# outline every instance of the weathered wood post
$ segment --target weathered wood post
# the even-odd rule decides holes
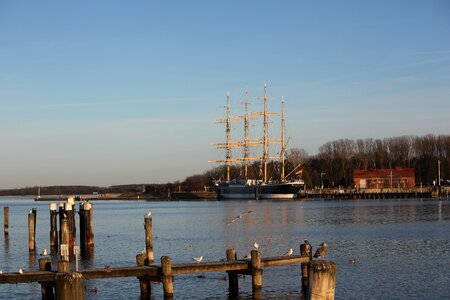
[[[67,217],[64,207],[64,203],[59,203],[59,208],[58,212],[59,220],[59,240],[61,244],[62,242],[61,243],[62,238],[61,232],[62,224],[62,220],[66,219]]]
[[[337,268],[336,264],[334,262],[323,260],[312,260],[309,265],[309,282],[308,295],[307,299],[312,300],[333,300],[335,295],[336,278]]]
[[[31,210],[28,214],[28,224],[29,242],[29,252],[34,252],[35,250],[35,215]]]
[[[226,273],[228,273],[229,287],[229,293],[231,296],[239,294],[238,293],[238,274],[235,272],[230,271]],[[236,249],[227,249],[226,253],[227,261],[233,261],[237,260],[237,254]]]
[[[253,299],[262,299],[262,275],[263,271],[261,268],[261,254],[260,252],[256,250],[252,250],[251,253],[251,265],[252,279],[252,283]]]
[[[69,260],[69,248],[68,250],[69,244],[69,232],[68,221],[67,219],[63,219],[62,221],[61,219],[61,231],[60,229],[61,237],[61,256],[63,260]],[[63,247],[67,247],[67,251],[63,251]]]
[[[42,299],[45,300],[53,300],[54,298],[53,287],[51,284],[45,283],[40,283],[41,285],[41,291]],[[39,270],[42,271],[51,271],[51,259],[47,257],[43,258],[39,258]]]
[[[50,206],[50,249],[52,254],[56,254],[57,253],[58,245],[58,241],[57,220],[57,216],[58,214],[56,208],[56,203],[51,203]]]
[[[84,204],[84,208],[87,212],[86,226],[86,237],[87,245],[89,246],[93,246],[94,244],[94,233],[93,214],[93,208],[91,203],[88,202]]]
[[[72,249],[75,244],[76,236],[76,226],[75,213],[73,209],[73,205],[71,201],[67,201],[69,202],[65,204],[65,211],[66,211],[69,235],[69,241],[68,243],[70,248]]]
[[[70,273],[64,272],[58,272],[55,276],[55,283],[56,299],[61,300],[83,300],[86,298],[85,296],[84,279],[81,273],[74,272]]]
[[[4,207],[4,235],[8,235],[9,233],[9,207]]]
[[[154,260],[153,244],[152,239],[152,217],[150,212],[148,212],[145,216],[145,227],[146,243],[146,247],[147,261],[146,265],[148,266],[152,264]]]
[[[34,216],[34,228],[36,228],[37,216],[37,210],[36,208],[32,208],[32,210],[31,210]]]
[[[145,279],[141,277],[138,277],[140,284],[140,298],[143,299],[150,299],[151,295],[151,286],[150,281]],[[139,253],[136,257],[136,262],[138,267],[142,267],[146,265],[147,255],[144,253]]]
[[[170,257],[166,256],[162,256],[161,258],[162,278],[164,297],[164,299],[173,299],[173,283],[172,272],[171,261]]]
[[[306,295],[308,294],[308,267],[309,263],[302,263],[301,266],[302,281],[301,284],[302,299],[306,299]],[[312,257],[312,247],[306,240],[305,243],[300,245],[300,255],[303,257],[308,257],[311,261]]]

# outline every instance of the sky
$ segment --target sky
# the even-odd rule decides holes
[[[303,148],[313,156],[325,142],[339,139],[378,138],[407,135],[450,134],[450,1],[128,1],[30,1],[0,0],[0,189],[42,185],[91,185],[106,186],[131,183],[162,183],[183,180],[188,176],[201,173],[213,167],[209,160],[224,158],[224,152],[210,147],[213,143],[225,142],[225,127],[215,121],[224,117],[227,92],[230,96],[233,115],[241,115],[244,91],[248,90],[252,110],[261,111],[264,81],[267,85],[269,111],[280,112],[281,96],[285,97],[286,135],[289,139],[288,148]],[[280,121],[272,118],[273,127]]]

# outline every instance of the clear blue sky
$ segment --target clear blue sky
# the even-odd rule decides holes
[[[179,180],[212,167],[206,160],[220,158],[221,154],[209,145],[224,140],[224,128],[213,122],[222,116],[228,90],[235,105],[241,98],[246,86],[251,96],[261,96],[265,80],[274,110],[282,95],[286,98],[287,135],[291,137],[289,146],[303,148],[313,155],[324,142],[342,138],[380,138],[403,135],[450,134],[450,1],[98,1],[0,1],[0,188],[46,185],[80,184],[105,186],[126,183],[153,183]]]

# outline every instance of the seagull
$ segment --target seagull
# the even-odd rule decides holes
[[[48,255],[47,250],[45,247],[40,255],[41,256],[47,256]]]
[[[193,257],[192,260],[196,261],[198,263],[202,261],[203,260],[203,256],[198,256],[200,257]]]
[[[0,275],[4,273],[2,272],[4,271],[0,270]]]
[[[254,246],[255,249],[258,250],[260,246],[255,240],[253,247]]]
[[[239,215],[235,217],[230,221],[232,222],[227,223],[228,227],[230,225],[237,220],[241,219],[244,216],[251,213],[252,212],[250,209],[249,211],[242,213]]]
[[[357,260],[355,259],[350,259],[349,262],[351,264],[356,264],[357,262]]]
[[[293,248],[290,248],[287,252],[282,255],[286,256],[292,256],[293,252]]]
[[[250,253],[245,256],[244,255],[244,259],[251,259],[251,254]]]
[[[327,246],[326,242],[323,242],[320,246],[316,251],[314,255],[314,258],[322,258],[320,257],[324,258],[326,256],[327,252]]]
[[[24,273],[22,269],[23,268],[19,268],[18,272],[20,273],[18,274],[23,274]]]
[[[145,216],[147,218],[151,217],[151,213],[149,209],[147,213]]]

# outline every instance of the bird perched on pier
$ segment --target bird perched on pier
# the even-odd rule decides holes
[[[1,271],[0,269],[0,275],[4,274],[3,273],[2,269]]]
[[[47,256],[48,254],[47,250],[45,247],[40,255],[41,256]]]
[[[305,239],[304,242],[305,246],[304,250],[305,252],[305,256],[310,257],[312,256],[312,247],[308,240]]]
[[[197,257],[193,257],[192,259],[198,263],[202,261],[203,260],[203,256],[199,256]]]
[[[19,274],[23,274],[24,273],[22,269],[23,268],[19,268],[18,272]]]
[[[147,218],[151,217],[151,213],[149,209],[147,213],[145,216]]]
[[[327,252],[327,246],[326,242],[323,242],[320,246],[316,251],[314,255],[314,258],[324,258],[326,256]]]
[[[260,246],[255,240],[253,247],[254,246],[255,249],[258,250]]]
[[[286,256],[292,256],[293,252],[293,248],[290,248],[287,252],[282,255]]]

